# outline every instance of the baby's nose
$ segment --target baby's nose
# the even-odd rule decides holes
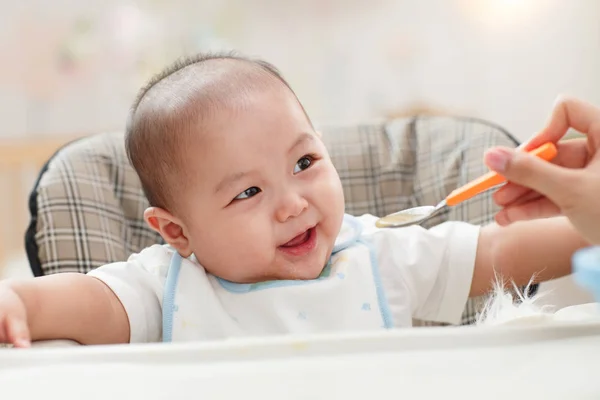
[[[279,222],[284,222],[291,218],[298,217],[308,207],[308,203],[306,199],[302,196],[296,193],[292,194],[288,193],[288,195],[284,196],[281,201],[279,206],[276,212],[276,217]]]

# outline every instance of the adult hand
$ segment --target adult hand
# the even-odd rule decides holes
[[[494,194],[494,201],[503,208],[496,216],[496,222],[501,225],[507,225],[516,221],[553,216],[560,214],[565,215],[587,240],[600,245],[600,154],[600,108],[576,98],[561,97],[556,102],[549,121],[542,130],[523,146],[523,150],[530,150],[550,141],[556,144],[558,151],[556,158],[550,163],[522,151],[506,148],[494,148],[487,151],[483,159],[488,167],[506,177],[509,182]],[[588,137],[559,142],[570,128],[575,129]]]

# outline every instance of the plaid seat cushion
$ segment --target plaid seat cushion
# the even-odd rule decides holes
[[[106,263],[125,260],[129,255],[155,243],[161,243],[162,239],[145,225],[142,214],[148,204],[136,175],[127,160],[122,132],[93,135],[69,144],[55,154],[43,169],[30,197],[31,222],[26,234],[27,254],[35,276],[64,272],[87,272]],[[502,129],[487,122],[464,118],[446,117],[415,117],[348,126],[327,126],[322,128],[323,138],[342,181],[346,202],[346,212],[356,215],[367,213],[380,216],[417,205],[434,205],[457,187],[486,172],[481,160],[484,149],[496,145],[515,146],[518,142]],[[496,210],[488,193],[447,210],[430,222],[429,226],[451,219],[483,224],[491,221]],[[467,305],[463,323],[473,323],[478,302],[476,298]]]
[[[57,152],[44,167],[29,199],[30,225],[26,233],[27,253],[32,270],[35,276],[64,272],[78,272],[85,273],[104,264],[127,259],[129,255],[162,240],[155,232],[148,228],[143,220],[143,211],[148,205],[136,173],[131,167],[125,153],[123,133],[107,133],[90,136],[72,143]]]

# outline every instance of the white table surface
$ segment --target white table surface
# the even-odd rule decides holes
[[[235,342],[51,348],[41,347],[27,350],[5,349],[0,351],[0,392],[2,398],[37,399],[181,399],[378,399],[451,398],[506,399],[510,398],[565,399],[600,399],[600,323],[544,327],[480,328],[423,328],[364,335],[341,335],[249,340]]]

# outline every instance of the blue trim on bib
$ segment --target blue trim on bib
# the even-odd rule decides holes
[[[296,286],[310,284],[329,277],[331,270],[331,257],[322,272],[316,279],[306,280],[275,280],[246,284],[236,283],[218,277],[214,277],[220,285],[226,290],[232,293],[247,293],[255,291],[279,287]],[[351,226],[353,233],[349,239],[341,243],[334,245],[332,255],[337,253],[357,243],[362,232],[362,227],[355,218],[345,213],[343,221]]]
[[[175,308],[175,297],[179,274],[182,262],[182,258],[180,254],[175,251],[171,259],[170,265],[167,274],[163,296],[162,317],[162,342],[172,342],[173,323]]]
[[[373,277],[376,289],[380,312],[386,329],[389,329],[393,327],[393,320],[391,311],[384,291],[380,273],[379,272],[379,266],[377,256],[375,250],[370,242],[368,242],[360,238],[358,242],[364,245],[369,249]]]
[[[294,286],[305,285],[320,280],[328,278],[330,276],[331,268],[331,261],[330,259],[318,278],[311,280],[276,280],[260,282],[248,284],[235,283],[215,276],[215,278],[223,288],[232,293],[247,293],[255,291],[278,287]]]

